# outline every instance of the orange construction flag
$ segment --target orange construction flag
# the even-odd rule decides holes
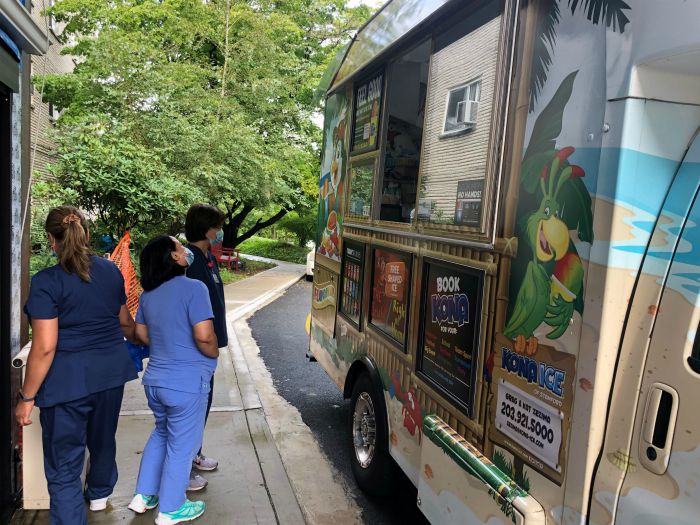
[[[123,275],[127,300],[127,306],[132,316],[135,317],[138,308],[140,295],[143,291],[140,285],[139,280],[132,262],[129,249],[131,240],[129,230],[127,230],[110,256],[109,259],[117,265]]]

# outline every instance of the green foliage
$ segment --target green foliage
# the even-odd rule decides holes
[[[57,162],[52,168],[61,186],[77,195],[74,203],[89,214],[99,217],[109,233],[117,239],[126,230],[139,225],[161,225],[175,220],[186,212],[191,192],[183,181],[169,174],[167,168],[159,157],[134,140],[123,126],[103,122],[91,123],[73,121],[64,127],[62,133],[58,135]]]
[[[306,264],[306,256],[309,250],[295,245],[261,237],[254,236],[242,243],[238,246],[242,253],[284,261],[302,264]]]
[[[48,250],[48,242],[44,226],[46,218],[50,209],[63,204],[70,204],[76,201],[77,195],[73,192],[61,187],[57,182],[50,180],[37,180],[32,187],[31,219],[30,232],[30,241],[33,252],[40,253]]]
[[[280,220],[279,224],[279,228],[288,232],[294,235],[300,247],[304,247],[308,242],[314,238],[316,229],[317,209],[301,212],[292,212]]]
[[[44,76],[45,99],[63,110],[55,137],[60,146],[54,171],[60,182],[77,194],[75,202],[97,216],[108,232],[116,236],[128,228],[176,232],[181,226],[184,211],[194,202],[204,201],[220,206],[227,214],[224,245],[232,247],[283,217],[289,211],[309,207],[317,195],[318,157],[311,144],[320,143],[320,131],[309,119],[318,106],[312,94],[327,64],[369,13],[366,7],[346,9],[346,0],[131,0],[61,0],[49,11],[65,25],[64,38],[76,44],[67,45],[63,52],[79,57],[72,74]],[[257,221],[246,221],[253,211],[258,215]]]
[[[53,266],[57,264],[57,259],[50,253],[48,249],[42,249],[36,252],[35,252],[30,255],[30,278],[40,271],[46,268]]]
[[[235,271],[224,268],[220,268],[220,273],[223,284],[225,285],[234,283],[256,274],[275,267],[275,264],[265,262],[246,259],[245,262],[245,269],[240,271]]]

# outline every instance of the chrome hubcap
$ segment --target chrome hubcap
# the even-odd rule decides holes
[[[353,438],[355,454],[358,461],[362,468],[366,468],[370,465],[374,455],[376,439],[376,420],[374,407],[371,398],[368,393],[363,391],[357,399],[354,409],[353,416]]]

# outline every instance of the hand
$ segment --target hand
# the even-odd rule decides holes
[[[544,320],[545,323],[554,328],[551,332],[546,335],[551,339],[556,339],[563,335],[569,326],[574,312],[574,307],[573,303],[565,300],[558,295],[553,299],[552,304],[547,305],[547,313]]]
[[[15,411],[15,416],[18,426],[25,426],[33,424],[30,417],[32,410],[34,406],[34,401],[24,401],[18,400]]]

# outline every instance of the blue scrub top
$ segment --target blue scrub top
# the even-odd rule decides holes
[[[187,275],[189,278],[196,279],[204,283],[207,287],[214,316],[214,327],[217,338],[219,348],[227,347],[228,343],[226,316],[226,310],[223,285],[216,259],[210,250],[205,255],[200,248],[192,244],[187,244],[188,248],[194,253],[194,260],[187,270]]]
[[[78,275],[67,272],[57,265],[38,272],[32,279],[29,297],[24,309],[30,319],[58,319],[58,339],[54,360],[36,398],[36,406],[48,407],[78,399],[94,393],[118,387],[138,376],[125,344],[119,321],[119,312],[126,299],[122,274],[113,262],[100,257],[91,256],[90,282],[83,282]]]
[[[160,387],[188,393],[208,393],[210,389],[210,381],[217,364],[217,359],[208,357],[201,353],[196,344],[193,333],[193,326],[200,322],[214,318],[207,288],[202,282],[178,275],[155,288],[142,294],[136,318],[136,323],[147,325],[150,342],[150,356],[147,368],[143,378],[143,385]]]

